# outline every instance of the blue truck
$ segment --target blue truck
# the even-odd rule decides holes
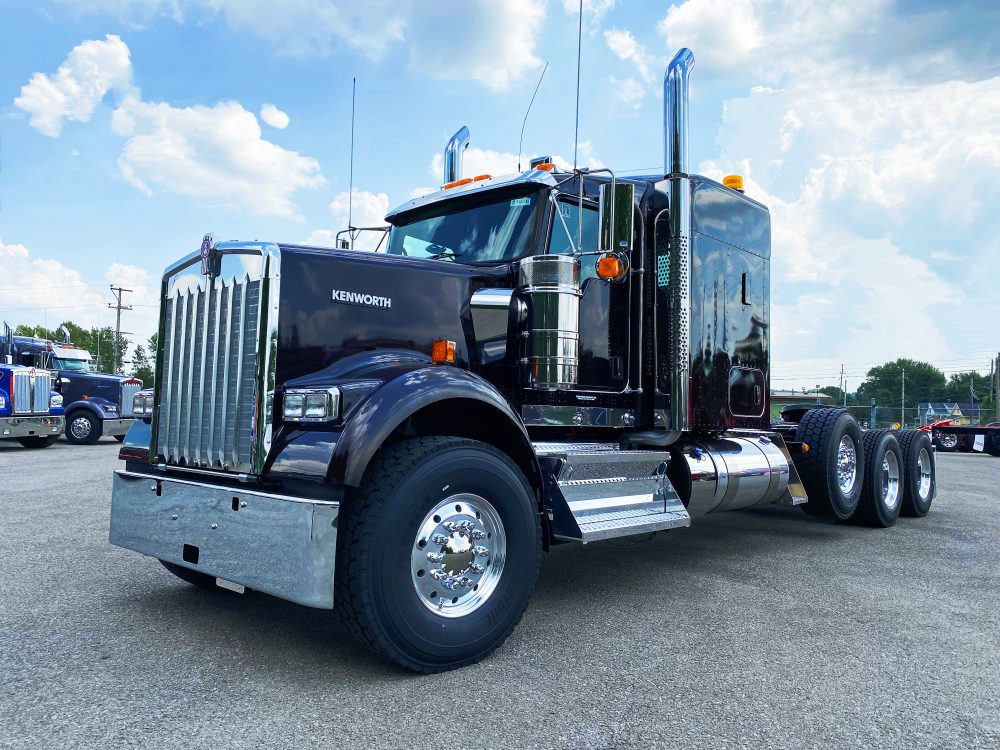
[[[6,348],[12,363],[49,370],[55,387],[62,397],[65,416],[65,434],[68,441],[74,444],[92,444],[104,436],[110,436],[121,442],[133,422],[132,405],[133,397],[142,387],[142,381],[135,378],[95,372],[92,357],[87,350],[73,345],[66,336],[62,343],[30,336],[12,336],[8,326],[5,337],[0,338],[0,348]]]
[[[34,367],[12,364],[10,355],[4,354],[0,359],[0,439],[18,441],[23,447],[32,449],[49,447],[57,441],[65,426],[62,396],[53,389],[53,377],[47,370]]]

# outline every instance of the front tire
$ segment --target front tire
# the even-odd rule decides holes
[[[837,408],[821,408],[807,411],[800,420],[796,433],[796,440],[802,444],[795,463],[809,498],[808,502],[801,506],[807,514],[843,520],[850,518],[858,506],[864,477],[864,454],[860,428],[848,411]]]
[[[34,436],[18,438],[17,440],[24,448],[31,449],[40,449],[48,447],[54,444],[58,439],[58,435],[53,436]]]
[[[503,453],[479,441],[449,437],[427,437],[404,440],[381,450],[367,469],[361,485],[342,505],[338,527],[338,550],[335,599],[345,624],[379,653],[407,669],[428,674],[473,664],[491,654],[519,623],[537,581],[542,545],[540,515],[533,491],[520,468]]]
[[[73,444],[79,445],[96,443],[100,439],[102,432],[102,423],[97,417],[86,411],[77,411],[66,417],[66,424],[65,433],[68,441]]]
[[[903,487],[904,491],[901,511],[903,515],[913,517],[923,517],[928,513],[936,492],[936,466],[931,441],[926,433],[918,430],[900,430],[897,435],[903,457],[904,475]]]
[[[885,528],[894,525],[900,513],[903,491],[903,456],[896,438],[889,430],[871,430],[863,434],[865,462],[865,473],[861,496],[855,517],[862,523],[868,526]]]

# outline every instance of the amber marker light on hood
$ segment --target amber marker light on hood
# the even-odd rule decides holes
[[[432,362],[439,364],[446,363],[454,363],[455,357],[456,345],[454,341],[440,340],[435,340],[432,344],[431,356]]]
[[[743,178],[739,175],[729,175],[724,177],[723,181],[723,185],[727,187],[738,191],[743,192],[744,188]]]

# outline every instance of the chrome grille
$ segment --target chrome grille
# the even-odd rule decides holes
[[[51,376],[47,371],[31,370],[15,370],[12,375],[12,410],[14,414],[29,414],[48,413],[50,409],[51,381]]]
[[[166,300],[163,378],[159,407],[158,451],[168,462],[190,466],[248,472],[252,459],[256,391],[255,384],[261,280],[239,279],[217,280],[207,288],[202,285]]]
[[[133,396],[142,389],[142,384],[125,381],[121,386],[121,391],[119,409],[119,414],[123,417],[133,417]]]

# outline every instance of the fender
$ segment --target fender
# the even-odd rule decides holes
[[[447,366],[430,366],[413,370],[386,383],[376,390],[349,415],[333,454],[328,479],[334,483],[358,486],[371,459],[382,445],[400,425],[417,412],[433,404],[453,400],[473,400],[492,410],[515,430],[527,451],[531,452],[531,442],[524,425],[499,391],[483,379],[467,371]]]
[[[102,421],[106,419],[119,419],[120,415],[116,412],[110,414],[104,410],[103,405],[96,400],[80,400],[67,404],[63,404],[64,413],[68,414],[74,411],[81,410],[88,411]]]

